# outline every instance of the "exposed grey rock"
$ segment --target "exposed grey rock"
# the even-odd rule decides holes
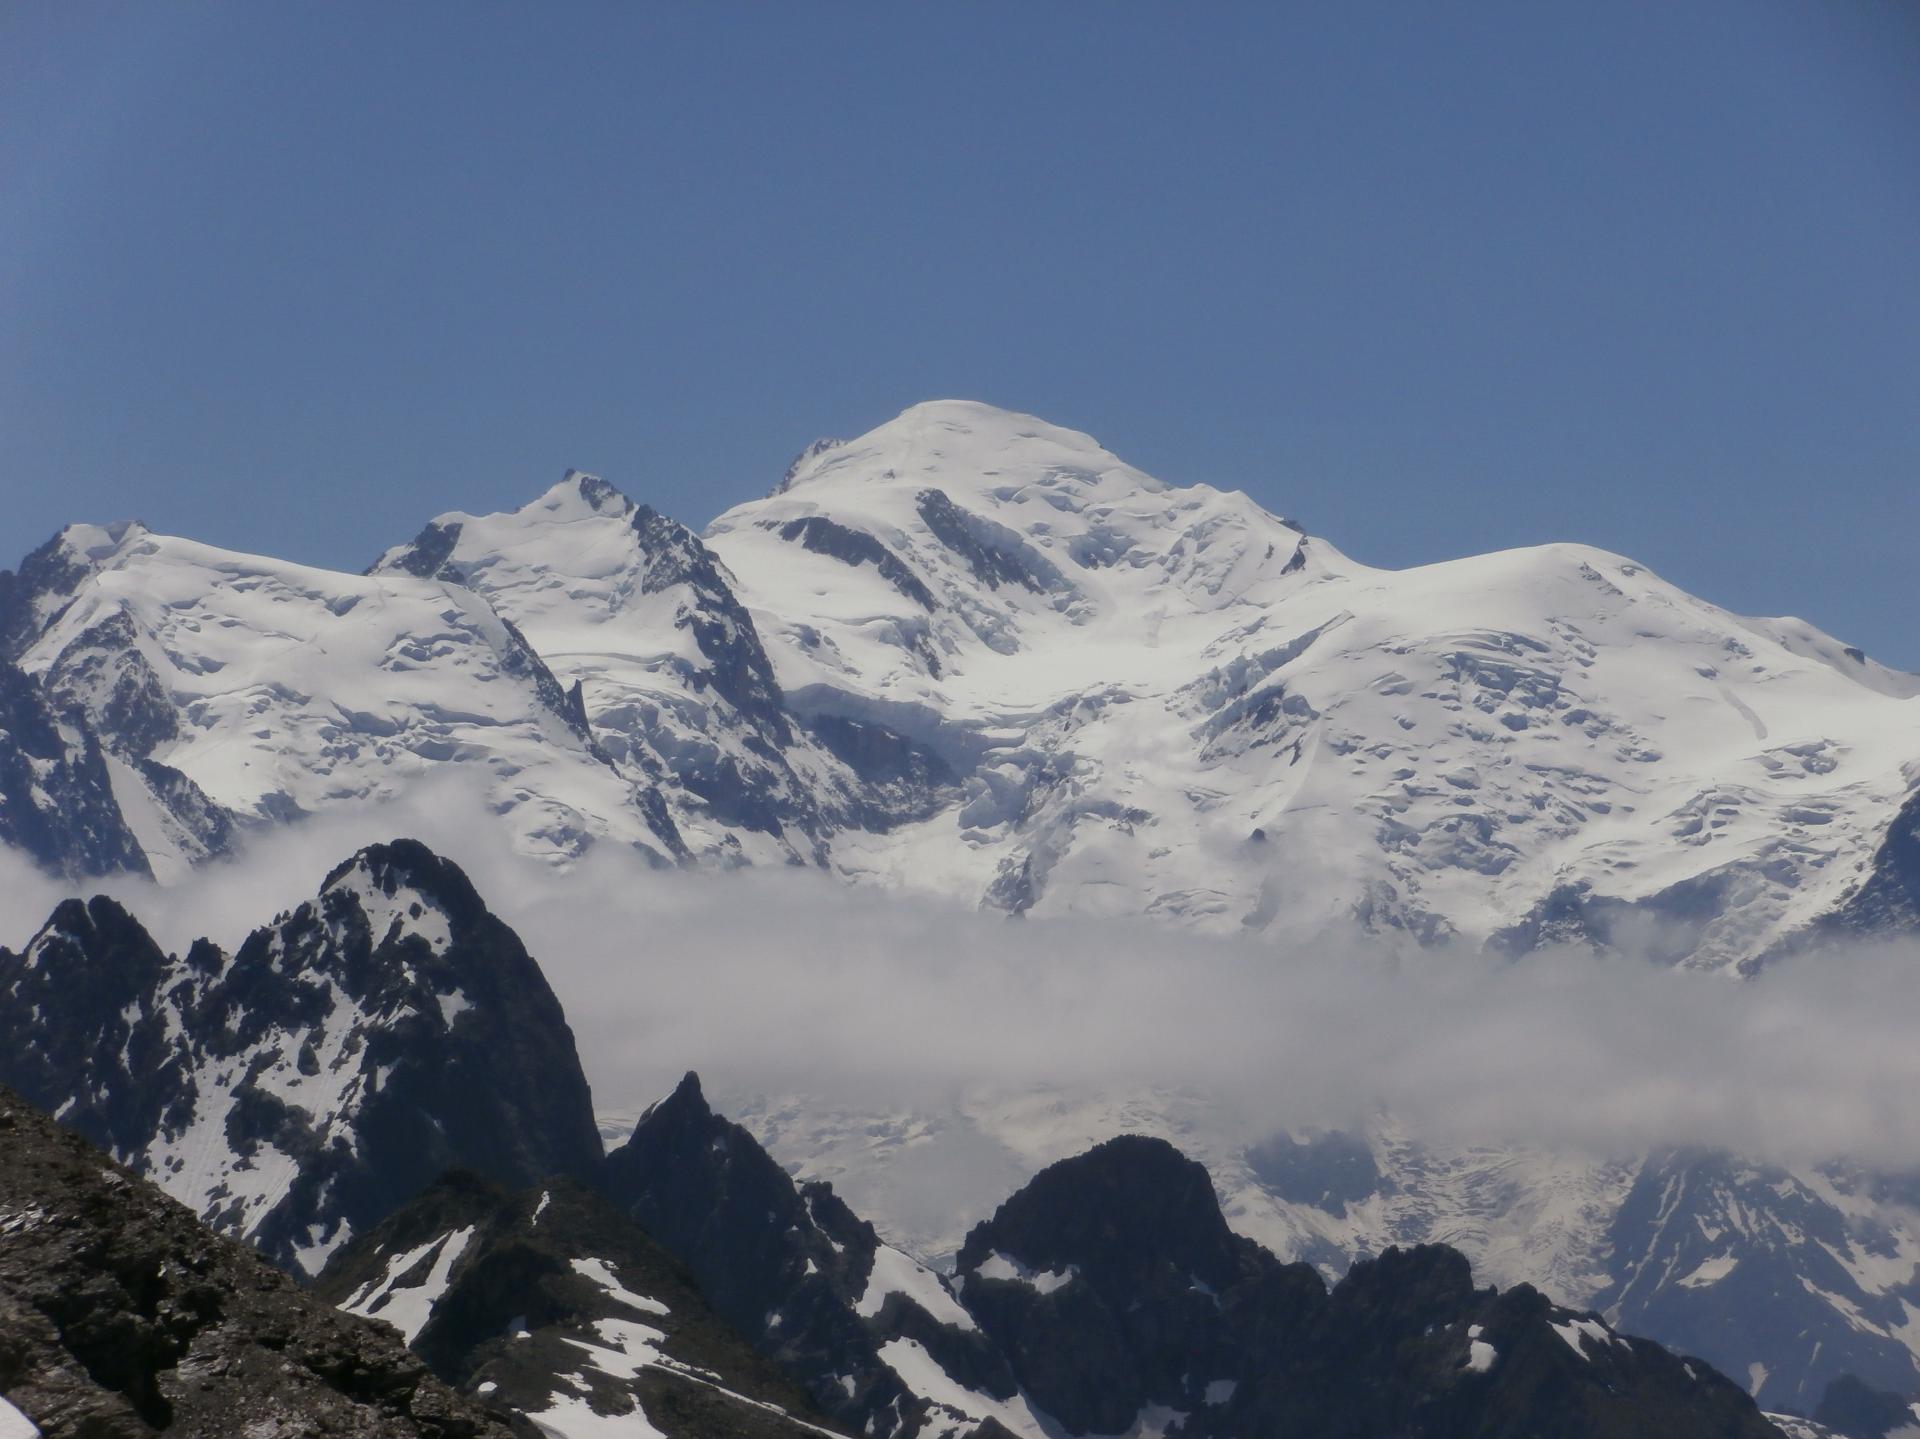
[[[508,1439],[506,1417],[444,1385],[384,1327],[343,1314],[304,1292],[256,1253],[203,1227],[186,1209],[4,1089],[0,1089],[0,1394],[51,1439],[138,1439],[159,1433],[219,1439],[336,1435],[384,1439]]]

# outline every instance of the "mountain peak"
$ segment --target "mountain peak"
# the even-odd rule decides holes
[[[695,1121],[713,1119],[713,1112],[704,1095],[700,1079],[696,1071],[688,1070],[671,1094],[649,1108],[641,1121],[656,1114],[684,1115],[687,1119]]]
[[[111,558],[129,543],[136,542],[152,533],[144,522],[136,519],[125,519],[104,524],[76,523],[64,527],[56,538],[56,543],[72,557],[97,564]]]
[[[853,440],[817,441],[796,457],[774,494],[785,494],[829,475],[857,477],[863,484],[882,483],[921,486],[957,476],[979,476],[1026,480],[1063,472],[1092,476],[1123,471],[1131,486],[1161,489],[1164,485],[1132,470],[1091,436],[1032,415],[970,400],[938,399],[917,403]]]
[[[957,1260],[961,1273],[979,1270],[996,1252],[1014,1256],[1035,1270],[1083,1270],[1096,1282],[1129,1274],[1143,1253],[1174,1255],[1180,1270],[1220,1289],[1241,1272],[1247,1247],[1227,1226],[1206,1169],[1161,1138],[1123,1134],[1043,1170],[969,1234]]]
[[[589,514],[623,517],[634,509],[634,503],[611,483],[600,476],[569,467],[560,480],[529,505],[523,507],[521,512],[548,511],[561,518],[571,518]]]
[[[1046,421],[1028,413],[1004,408],[987,402],[958,398],[932,398],[911,405],[902,410],[892,423],[904,421],[960,425],[993,424],[1007,422],[1025,422],[1037,425],[1047,425]]]
[[[364,874],[373,885],[391,896],[399,886],[423,890],[436,897],[458,902],[463,908],[480,906],[480,899],[464,872],[417,839],[405,838],[365,846],[329,871],[321,887],[322,894],[332,891],[356,873]]]

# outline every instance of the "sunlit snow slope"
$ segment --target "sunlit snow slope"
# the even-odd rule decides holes
[[[1920,846],[1895,825],[1920,773],[1920,684],[1793,620],[1746,620],[1693,598],[1623,557],[1568,544],[1509,551],[1396,572],[1367,568],[1233,491],[1169,485],[1131,468],[1084,435],[980,404],[921,404],[858,440],[812,445],[771,495],[726,512],[701,536],[577,472],[513,513],[441,516],[362,576],[334,574],[155,535],[136,525],[70,527],[0,586],[0,644],[61,711],[79,713],[100,737],[125,823],[163,877],[228,847],[233,830],[406,792],[429,775],[461,775],[501,814],[520,848],[564,861],[606,838],[669,861],[826,864],[857,880],[932,890],[1016,913],[1147,914],[1210,930],[1303,935],[1348,923],[1527,948],[1545,939],[1622,940],[1704,967],[1751,964],[1849,901],[1868,918],[1920,916]]]
[[[1605,899],[1632,900],[1673,923],[1658,942],[1707,964],[1744,960],[1833,905],[1852,888],[1911,785],[1920,749],[1920,680],[1882,668],[1797,620],[1744,620],[1693,598],[1623,557],[1571,544],[1512,551],[1396,572],[1366,568],[1232,492],[1162,485],[1076,433],[978,404],[923,404],[857,441],[815,448],[775,494],[720,516],[707,539],[731,569],[795,709],[877,718],[938,748],[964,779],[949,809],[886,837],[841,836],[834,853],[848,873],[978,895],[1011,911],[1157,914],[1220,930],[1363,922],[1528,942],[1542,925],[1610,925]]]
[[[397,795],[428,776],[459,776],[474,786],[526,851],[572,855],[596,838],[613,838],[656,856],[669,852],[674,837],[655,800],[594,749],[546,666],[514,628],[471,588],[405,575],[353,576],[228,551],[129,525],[69,527],[21,567],[28,588],[19,663],[61,706],[79,709],[102,736],[113,764],[115,794],[133,830],[162,876],[223,848],[230,824],[260,825]]]

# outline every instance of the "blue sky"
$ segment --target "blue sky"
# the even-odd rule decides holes
[[[860,431],[924,397],[977,397],[1078,427],[1163,478],[1238,486],[1368,562],[1396,565],[1563,537],[1616,548],[1734,609],[1799,613],[1892,662],[1920,669],[1912,580],[1920,485],[1920,9],[1879,0],[1690,0],[1684,4],[999,5],[47,4],[0,10],[0,564],[70,520],[131,516],[215,542],[356,569],[437,511],[513,506],[577,465],[694,524],[768,487],[808,439]]]

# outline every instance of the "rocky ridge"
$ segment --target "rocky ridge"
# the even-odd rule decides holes
[[[316,1273],[332,1250],[456,1164],[517,1185],[557,1173],[588,1174],[601,1156],[588,1090],[560,1005],[515,934],[488,911],[461,871],[414,841],[364,848],[327,875],[316,898],[253,933],[232,956],[204,939],[179,957],[163,953],[128,911],[107,897],[64,902],[18,955],[0,948],[0,1078],[227,1231],[298,1269]]]
[[[212,1233],[183,1207],[4,1089],[0,1089],[0,1424],[53,1439],[137,1439],[156,1434],[194,1435],[202,1439],[258,1439],[262,1434],[379,1436],[386,1439],[508,1439],[508,1418],[442,1384],[390,1331],[339,1312],[306,1292],[249,1248]]]
[[[350,1312],[394,1324],[440,1377],[457,1388],[509,1407],[549,1434],[593,1429],[596,1418],[679,1436],[734,1435],[747,1439],[799,1439],[824,1432],[803,1393],[708,1309],[687,1268],[588,1186],[559,1178],[514,1195],[469,1173],[453,1172],[334,1255],[316,1291]]]

